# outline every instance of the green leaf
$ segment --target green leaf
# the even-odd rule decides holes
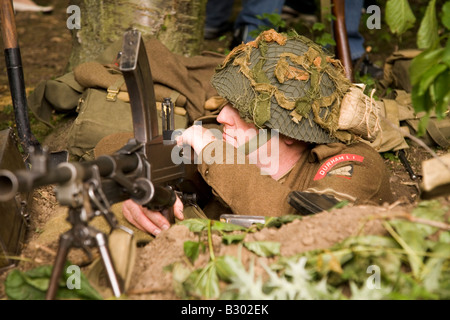
[[[450,232],[442,232],[439,236],[439,242],[450,244]]]
[[[292,221],[297,220],[301,220],[303,217],[299,215],[284,215],[286,216],[274,217],[266,217],[264,226],[270,228],[270,227],[274,227],[278,228],[285,224],[291,223]]]
[[[190,272],[189,268],[187,268],[185,264],[181,262],[175,262],[175,263],[171,265],[169,269],[172,273],[172,282],[173,288],[178,297],[187,298],[187,294],[185,288],[183,284],[188,278],[191,272]]]
[[[271,257],[276,255],[280,255],[280,249],[281,245],[279,242],[261,241],[255,241],[253,242],[245,242],[243,243],[246,248],[256,254],[263,257]]]
[[[442,22],[445,27],[450,30],[450,1],[448,1],[443,5],[442,10]]]
[[[433,292],[437,292],[440,288],[440,283],[439,281],[441,277],[445,261],[450,259],[450,245],[445,243],[437,243],[432,250],[434,254],[438,255],[438,257],[431,257],[426,263],[421,274],[420,278],[423,282],[424,286],[428,291]]]
[[[409,70],[411,78],[411,85],[414,86],[419,83],[421,79],[423,74],[428,71],[429,68],[439,62],[444,52],[444,48],[433,50],[427,50],[421,53],[412,60],[411,65]]]
[[[411,28],[415,24],[416,19],[411,9],[407,0],[388,0],[386,4],[386,16],[385,14],[386,21],[392,33],[396,34],[401,35],[407,30]]]
[[[323,23],[318,22],[314,23],[314,24],[312,28],[314,30],[320,31],[325,29],[325,25]]]
[[[447,109],[450,104],[450,90],[444,97],[441,101],[437,101],[437,104],[435,108],[436,114],[439,120],[440,119],[444,119],[445,117],[445,113],[446,113],[448,109]]]
[[[211,261],[205,268],[196,271],[192,274],[195,278],[193,284],[196,292],[203,297],[208,299],[212,299],[217,298],[220,294],[219,285],[219,281],[216,268],[215,262]]]
[[[190,241],[185,241],[183,245],[184,252],[185,254],[193,264],[198,257],[200,252],[200,247],[202,243],[198,242]]]
[[[208,225],[208,219],[188,219],[184,220],[177,223],[185,226],[188,227],[189,230],[195,233],[201,232],[202,231],[206,229]]]
[[[332,21],[337,19],[336,16],[332,15],[334,14],[329,13],[325,15],[324,18],[326,20],[331,22]]]
[[[224,281],[229,282],[231,281],[233,277],[235,277],[237,272],[242,272],[240,271],[245,270],[242,264],[236,257],[232,256],[220,256],[215,260],[217,274],[219,278],[220,279]]]
[[[419,255],[416,249],[419,248],[425,247],[425,243],[424,239],[418,239],[418,236],[414,237],[414,234],[411,234],[410,230],[402,230],[402,235],[392,228],[396,221],[392,221],[388,222],[383,221],[382,224],[390,234],[399,244],[406,251],[408,258],[413,274],[416,279],[419,277],[420,271],[423,266],[422,256]],[[411,243],[407,242],[411,240]]]
[[[428,112],[426,115],[422,117],[419,121],[417,135],[419,137],[423,136],[426,132],[426,128],[427,129],[430,117],[430,115]],[[429,98],[428,101],[431,101]]]
[[[445,96],[450,92],[450,68],[447,68],[444,73],[439,74],[436,78],[434,82],[434,95],[437,102],[444,100]]]
[[[408,274],[403,272],[398,272],[399,279],[396,284],[396,288],[391,293],[389,297],[390,299],[403,300],[424,300],[439,299],[439,296],[428,291],[412,277]]]
[[[326,33],[324,33],[315,39],[315,42],[325,47],[325,46],[329,45],[334,46],[336,45],[336,43],[333,37],[330,33],[324,32]]]
[[[445,48],[441,58],[443,63],[445,63],[450,69],[450,36],[447,40]]]
[[[246,228],[241,226],[229,223],[222,222],[218,221],[214,221],[212,225],[212,230],[229,232],[236,231],[242,231],[246,230]]]
[[[435,64],[424,73],[419,84],[419,89],[417,94],[420,95],[424,95],[425,93],[436,78],[438,76],[447,69],[447,66],[443,64]]]
[[[429,112],[429,107],[428,103],[432,100],[429,98],[429,94],[428,90],[424,95],[418,95],[419,88],[419,84],[416,85],[412,87],[411,96],[412,103],[415,113],[425,112]],[[417,134],[419,136],[421,136],[425,133],[419,130]],[[423,117],[420,119],[425,119],[425,121],[429,121]]]
[[[27,283],[23,275],[23,273],[18,270],[12,270],[8,275],[5,281],[5,292],[9,299],[14,300],[41,300],[45,299],[45,291],[40,290],[28,284]]]
[[[245,233],[241,233],[243,234],[227,234],[222,236],[222,240],[225,244],[229,245],[233,243],[237,243],[242,242],[245,238]]]
[[[49,265],[35,268],[26,272],[22,272],[17,270],[12,271],[5,282],[5,291],[10,299],[19,300],[40,300],[45,299],[53,267]],[[61,280],[58,285],[59,285],[56,298],[63,299],[78,299],[101,300],[102,298],[100,294],[89,284],[89,282],[83,273],[80,273],[80,289],[68,289],[66,282],[72,274],[64,272],[71,263],[66,263]]]
[[[80,299],[95,300],[103,300],[102,296],[91,286],[87,278],[84,273],[80,272],[80,289],[67,289],[67,282],[72,275],[73,277],[73,273],[67,272],[67,268],[72,264],[69,262],[67,262],[64,268],[63,275],[64,280],[60,283],[60,287],[56,296],[58,298],[65,298],[70,299],[74,298],[74,293],[76,298]]]
[[[443,206],[439,201],[435,200],[429,200],[427,201],[421,201],[412,212],[412,215],[422,218],[430,220],[436,220],[434,221],[444,222],[445,215],[449,208],[447,206]],[[422,224],[416,224],[418,231],[425,237],[430,235],[437,231],[437,228],[428,225]]]
[[[436,0],[431,0],[428,5],[424,16],[422,20],[418,31],[417,38],[417,45],[419,49],[433,48],[437,45],[439,41],[438,30],[438,22],[436,16],[436,11],[435,6]]]

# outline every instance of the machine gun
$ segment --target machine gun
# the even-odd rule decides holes
[[[120,66],[129,92],[134,132],[134,138],[129,140],[127,144],[111,155],[102,155],[92,161],[63,163],[54,168],[49,165],[49,158],[47,150],[33,150],[31,157],[31,170],[20,170],[14,173],[6,170],[0,170],[0,201],[10,200],[17,192],[28,192],[40,186],[55,184],[56,197],[60,204],[69,207],[68,220],[73,227],[61,236],[46,298],[54,300],[63,268],[70,248],[82,248],[88,255],[90,247],[98,247],[114,296],[119,297],[123,292],[123,279],[118,278],[108,247],[107,236],[89,225],[89,220],[101,215],[106,219],[112,230],[120,228],[128,232],[133,232],[118,224],[115,217],[110,210],[110,205],[129,199],[154,211],[161,211],[170,222],[174,223],[173,206],[178,194],[183,202],[202,202],[200,195],[205,195],[204,200],[208,197],[210,190],[206,183],[202,180],[193,161],[189,160],[174,164],[171,157],[172,153],[182,156],[183,148],[177,146],[173,138],[173,105],[169,99],[164,100],[162,111],[163,135],[159,135],[157,111],[151,71],[140,31],[130,30],[124,34]]]

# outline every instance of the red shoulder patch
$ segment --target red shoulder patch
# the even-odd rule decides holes
[[[363,162],[364,158],[363,156],[352,154],[339,154],[329,159],[320,167],[315,176],[313,180],[315,181],[324,178],[327,174],[336,164],[347,161],[352,161]]]

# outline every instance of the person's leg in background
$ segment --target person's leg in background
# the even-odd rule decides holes
[[[359,30],[361,21],[362,10],[364,5],[364,0],[354,0],[350,1],[345,1],[345,18],[347,35],[353,67],[358,68],[357,72],[362,76],[369,73],[373,78],[380,79],[383,75],[383,70],[372,64],[365,56],[364,38]]]
[[[254,40],[255,38],[252,34],[252,30],[257,30],[259,26],[275,27],[266,19],[258,19],[258,16],[263,16],[264,13],[281,15],[284,2],[284,0],[242,0],[242,9],[235,22],[234,28],[235,30],[233,42],[237,45],[243,42],[245,43]]]
[[[42,12],[47,13],[53,11],[53,6],[41,6],[37,5],[34,1],[30,0],[13,0],[13,6],[15,11],[20,12]]]
[[[204,38],[209,40],[214,39],[220,36],[226,32],[232,30],[232,24],[229,20],[231,16],[233,8],[234,0],[208,0],[206,7],[206,16],[204,32]]]
[[[350,1],[345,1],[345,18],[347,34],[351,55],[351,60],[356,60],[362,57],[365,52],[364,43],[364,39],[359,30],[361,18],[362,10],[364,4],[364,0],[354,0]]]

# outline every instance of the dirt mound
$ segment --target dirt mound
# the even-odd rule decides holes
[[[351,236],[362,235],[385,235],[386,231],[381,224],[381,218],[392,217],[405,211],[404,207],[391,208],[387,207],[362,206],[344,208],[305,217],[277,228],[265,228],[260,231],[248,234],[244,241],[268,241],[279,242],[281,245],[280,254],[285,257],[316,249],[326,249]],[[164,268],[178,262],[185,262],[187,267],[191,264],[187,262],[183,247],[184,241],[198,241],[198,236],[182,225],[176,225],[168,230],[163,232],[154,240],[144,247],[139,249],[129,291],[129,299],[178,299],[172,285],[172,274]],[[219,256],[227,255],[241,257],[244,266],[248,266],[249,262],[257,256],[239,245],[227,245],[222,242],[222,237],[213,234],[213,241],[214,255]],[[191,269],[199,268],[207,264],[209,257],[209,253],[207,249],[195,262]],[[277,258],[257,258],[268,264],[273,263]],[[263,269],[256,264],[255,275],[263,275]]]

